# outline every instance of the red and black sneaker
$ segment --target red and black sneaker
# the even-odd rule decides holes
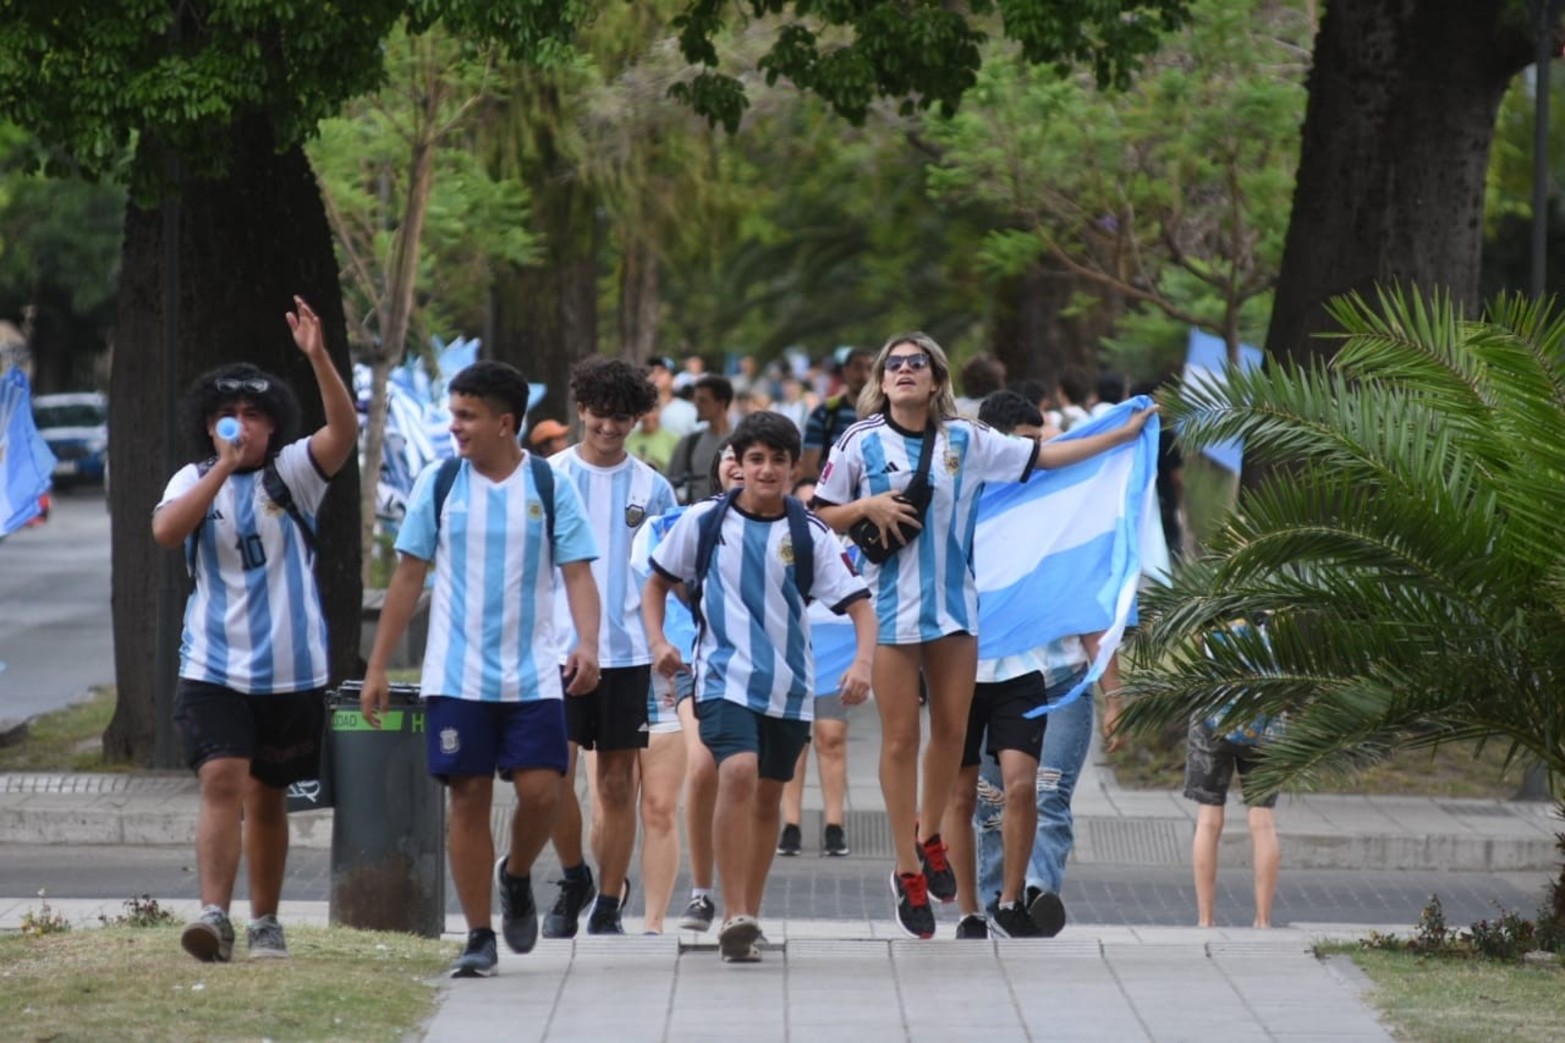
[[[910,936],[922,939],[932,938],[935,932],[935,919],[929,903],[926,880],[922,873],[897,873],[894,869],[889,880],[895,904],[894,913],[898,925]]]
[[[953,902],[957,894],[957,886],[954,871],[950,864],[947,856],[948,848],[942,841],[938,833],[919,844],[919,855],[929,894],[943,902]]]

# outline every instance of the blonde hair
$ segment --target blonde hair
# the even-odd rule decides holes
[[[881,385],[884,377],[886,360],[894,348],[903,344],[915,345],[929,357],[936,389],[929,406],[932,420],[939,423],[957,413],[952,387],[950,367],[946,354],[936,341],[926,333],[916,331],[895,335],[888,340],[874,357],[871,374],[860,394],[857,405],[859,417],[868,417],[886,410],[887,400]]]

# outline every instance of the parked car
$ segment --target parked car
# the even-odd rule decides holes
[[[57,458],[53,474],[55,486],[64,487],[78,481],[102,482],[106,474],[108,454],[107,402],[104,395],[93,391],[36,396],[33,402],[35,426]]]

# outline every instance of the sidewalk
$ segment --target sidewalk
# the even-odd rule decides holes
[[[1394,796],[1334,795],[1284,795],[1277,806],[1277,826],[1287,868],[1500,872],[1556,869],[1555,834],[1565,829],[1552,803]],[[184,772],[153,776],[0,774],[0,844],[187,845],[193,836],[199,800],[195,778]],[[1167,866],[1187,864],[1196,807],[1175,791],[1133,791],[1118,787],[1109,771],[1099,768],[1096,746],[1073,798],[1077,837],[1072,860],[1082,864]],[[847,827],[855,857],[889,859],[893,852],[878,784],[879,723],[871,707],[853,714],[848,741]],[[1235,786],[1220,858],[1225,866],[1248,865],[1248,831]],[[294,846],[328,850],[331,840],[331,810],[291,815]],[[822,802],[813,760],[808,769],[803,829],[807,850],[820,843]],[[495,813],[496,832],[503,839],[510,814],[503,803]],[[498,801],[509,799],[508,789],[496,787]]]
[[[1362,996],[1368,982],[1345,956],[1319,961],[1310,950],[1317,941],[1364,937],[1367,927],[1256,930],[1072,925],[1064,936],[1046,941],[912,941],[887,921],[765,920],[769,945],[759,965],[724,965],[710,935],[542,940],[531,955],[503,953],[495,980],[442,980],[443,995],[422,1036],[426,1043],[464,1043],[487,1038],[555,1043],[724,1042],[847,1043],[1061,1040],[1249,1042],[1257,1040],[1391,1041]],[[50,901],[55,911],[80,924],[123,912],[115,902]],[[327,923],[326,902],[288,902],[289,922]],[[0,898],[0,928],[13,927],[27,904]],[[456,916],[447,919],[447,936],[454,952],[464,927]],[[197,902],[164,903],[183,918],[196,915]],[[237,919],[249,915],[242,900],[233,907]]]

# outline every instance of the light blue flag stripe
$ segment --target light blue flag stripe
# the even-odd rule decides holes
[[[40,513],[39,498],[50,489],[56,458],[36,429],[33,418],[30,386],[25,374],[20,368],[11,368],[0,379],[0,538],[19,529]]]

